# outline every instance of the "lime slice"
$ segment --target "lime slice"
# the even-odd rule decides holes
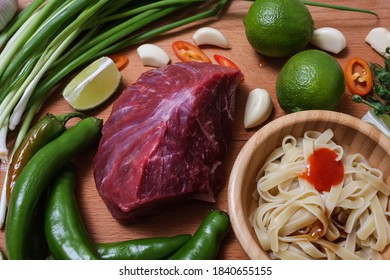
[[[121,75],[113,60],[107,57],[101,57],[93,62],[77,74],[66,86],[63,92],[63,96],[68,103],[75,109],[81,111],[92,109],[100,105],[113,95],[119,87],[121,79]]]

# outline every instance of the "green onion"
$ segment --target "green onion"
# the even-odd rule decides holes
[[[3,48],[5,43],[9,40],[9,39],[20,27],[34,12],[45,0],[41,0],[39,1],[35,1],[28,6],[28,7],[24,9],[16,16],[15,16],[2,32],[0,35],[0,48]]]
[[[324,8],[328,8],[340,10],[355,12],[366,13],[378,16],[377,13],[374,12],[370,10],[356,8],[345,6],[329,4],[322,3],[310,1],[302,1],[305,5],[322,7]]]

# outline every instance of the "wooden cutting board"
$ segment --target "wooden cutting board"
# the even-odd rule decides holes
[[[256,53],[250,46],[246,40],[243,23],[243,18],[252,3],[247,1],[232,1],[226,10],[217,17],[184,27],[149,41],[161,47],[170,55],[172,64],[178,61],[171,48],[172,42],[178,39],[185,40],[192,42],[192,34],[199,28],[205,26],[212,26],[223,32],[231,44],[231,49],[225,50],[213,47],[202,47],[205,53],[211,57],[216,53],[226,56],[238,64],[245,76],[245,80],[237,97],[236,113],[230,150],[224,162],[227,172],[225,185],[221,190],[215,204],[196,201],[189,201],[175,205],[157,215],[145,218],[137,224],[123,225],[114,220],[96,191],[95,185],[92,174],[91,162],[97,147],[92,147],[83,155],[74,161],[78,174],[78,185],[76,193],[81,213],[87,229],[94,241],[99,242],[108,242],[147,237],[166,236],[184,233],[194,233],[209,209],[216,208],[228,211],[227,192],[228,176],[234,161],[241,148],[253,133],[257,131],[261,126],[248,130],[244,129],[243,122],[244,109],[247,96],[249,91],[257,87],[266,89],[270,93],[274,106],[274,110],[268,122],[285,114],[279,105],[275,95],[275,83],[277,75],[286,59],[273,59],[264,57]],[[373,27],[385,27],[390,29],[390,7],[387,0],[370,1],[362,0],[342,0],[336,4],[372,10],[378,13],[378,18],[373,15],[308,6],[312,14],[316,28],[323,27],[334,27],[343,32],[347,40],[347,48],[341,53],[335,56],[343,68],[351,57],[359,56],[369,61],[383,64],[384,59],[365,42],[365,37]],[[140,74],[151,68],[143,66],[136,52],[136,46],[123,52],[129,57],[130,63],[122,72],[123,79],[122,88],[136,81]],[[230,232],[221,245],[218,259],[248,259],[237,240],[233,232]],[[72,110],[62,98],[59,88],[47,101],[39,112],[37,118],[48,112],[56,114],[68,112]],[[337,110],[359,118],[363,116],[368,109],[365,105],[353,103],[350,99],[350,95],[347,90]],[[88,114],[105,119],[109,116],[115,97],[98,109],[89,111]],[[0,250],[5,253],[4,231],[0,231]],[[21,7],[25,7],[30,1],[19,1]],[[323,3],[335,3],[335,1],[322,0]],[[4,172],[1,170],[0,178],[3,182]]]

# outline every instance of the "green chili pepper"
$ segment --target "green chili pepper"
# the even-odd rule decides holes
[[[30,245],[27,250],[27,258],[31,260],[45,260],[48,255],[48,245],[45,237],[44,228],[44,222],[45,202],[45,198],[44,196],[40,198],[38,203],[32,215],[31,222],[32,220],[32,225],[29,230],[28,237],[28,241],[27,241]]]
[[[76,175],[71,168],[65,167],[49,187],[44,222],[45,235],[50,251],[55,259],[68,260],[94,260],[99,259],[99,256],[93,242],[92,242],[84,225],[79,210],[74,193],[74,189],[76,184]]]
[[[168,237],[144,238],[119,242],[105,243],[100,243],[96,244],[98,252],[102,259],[109,260],[158,260],[165,259],[173,254],[188,241],[190,240],[191,236],[190,234],[181,234],[176,236]]]
[[[230,228],[230,221],[229,217],[227,213],[221,210],[211,210],[201,224],[191,239],[185,244],[173,255],[168,259],[173,260],[208,260],[215,259],[218,253],[222,239],[225,237]]]
[[[29,230],[32,224],[32,215],[40,197],[46,189],[49,184],[63,167],[73,157],[93,144],[98,140],[101,134],[102,120],[90,117],[81,120],[58,137],[40,149],[28,162],[19,175],[11,195],[10,200],[6,223],[5,237],[8,259],[26,259],[29,245],[27,241]]]
[[[56,138],[66,130],[65,124],[66,126],[67,121],[75,117],[85,118],[84,114],[77,112],[69,113],[56,116],[51,114],[47,114],[36,123],[27,133],[18,147],[13,154],[8,170],[6,187],[7,193],[7,201],[9,201],[11,192],[15,184],[16,178],[27,163],[38,150],[48,143]]]
[[[56,116],[52,114],[47,114],[42,118],[32,127],[29,130],[13,154],[9,167],[7,175],[7,179],[5,187],[7,192],[7,201],[9,201],[11,192],[15,184],[17,177],[28,162],[37,151],[45,145],[59,136],[66,130],[66,123],[71,119],[77,117],[82,119],[86,116],[82,113],[76,112],[72,112]],[[29,259],[45,259],[47,256],[48,248],[43,229],[43,223],[44,203],[40,202],[34,211],[32,218],[33,225],[29,234],[29,244],[31,244],[31,250],[29,253]]]
[[[165,259],[174,253],[191,238],[191,235],[185,234],[169,237],[146,238],[119,242],[103,243],[93,244],[83,224],[74,194],[74,187],[76,183],[76,174],[69,168],[64,168],[54,181],[49,190],[45,214],[45,234],[49,247],[54,259],[80,259],[84,260],[91,259],[120,260],[142,260]]]

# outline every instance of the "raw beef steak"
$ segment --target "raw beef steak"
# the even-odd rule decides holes
[[[131,221],[138,217],[151,213],[176,201],[191,198],[214,202],[216,193],[222,182],[224,174],[221,161],[228,148],[235,107],[235,96],[238,91],[242,75],[240,71],[209,63],[194,63],[179,63],[147,71],[140,76],[136,83],[124,90],[114,104],[110,115],[103,127],[102,136],[97,153],[94,159],[94,174],[97,190],[115,219],[122,221]]]

